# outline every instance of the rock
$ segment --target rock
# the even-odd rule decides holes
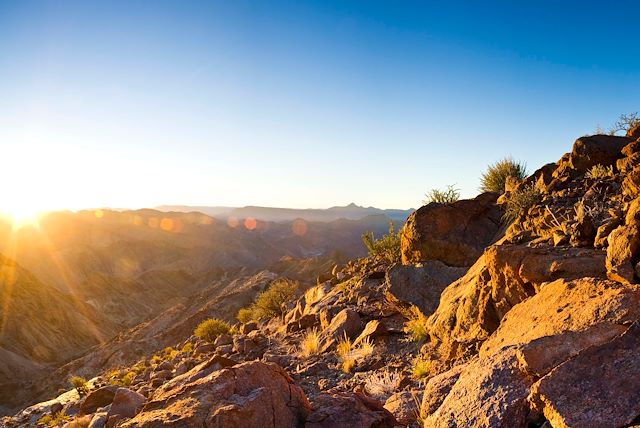
[[[627,131],[626,136],[633,140],[637,140],[640,139],[640,125],[638,125],[636,126],[631,128]]]
[[[605,166],[614,165],[617,159],[623,156],[620,150],[631,141],[629,137],[624,137],[605,135],[593,135],[595,136],[582,137],[575,141],[572,151],[569,158],[569,166],[579,174],[584,174],[592,167],[599,164]]]
[[[622,191],[625,196],[634,198],[640,196],[640,168],[636,165],[634,169],[626,174],[623,180],[622,185]]]
[[[117,386],[107,386],[91,391],[84,399],[80,407],[80,412],[83,414],[91,414],[95,412],[98,408],[103,407],[108,405],[112,402],[116,392],[118,388]]]
[[[100,412],[94,414],[87,428],[104,428],[106,424],[107,420],[107,413],[105,412]]]
[[[227,334],[221,334],[215,339],[214,344],[216,348],[223,346],[228,345],[233,343],[233,338],[231,335]]]
[[[194,355],[200,355],[210,353],[215,351],[216,347],[213,343],[204,343],[197,346],[194,351]]]
[[[193,381],[158,391],[135,417],[120,426],[125,427],[147,428],[172,426],[176,427],[199,426],[232,428],[249,427],[282,428],[302,426],[306,417],[310,412],[310,406],[303,392],[282,369],[273,364],[258,362],[248,362],[230,368],[217,371],[204,376],[192,375]]]
[[[462,200],[449,204],[443,204],[431,203],[422,207],[410,215],[401,231],[401,251],[403,264],[416,263],[431,260],[439,260],[447,265],[462,267],[472,265],[482,253],[485,247],[492,243],[500,229],[502,213],[500,208],[496,204],[497,194],[485,193],[471,200]]]
[[[607,239],[610,233],[620,225],[620,220],[616,218],[609,218],[602,224],[598,227],[594,241],[594,248],[603,248],[608,246],[608,241]]]
[[[463,427],[467,428],[480,427],[524,427],[528,409],[525,401],[534,379],[520,368],[515,350],[510,349],[489,358],[477,358],[469,363],[462,371],[457,381],[452,388],[437,410],[426,418],[424,426],[436,428]]]
[[[438,409],[457,381],[462,371],[467,366],[464,364],[460,364],[445,372],[432,377],[428,381],[425,387],[420,408],[420,414],[422,418],[424,418],[433,413]]]
[[[239,330],[241,334],[247,334],[252,331],[257,330],[257,324],[254,320],[249,322],[241,325]]]
[[[135,416],[142,408],[147,399],[143,395],[125,388],[119,388],[115,394],[110,408],[108,412],[107,418],[117,415],[123,418],[130,418]]]
[[[564,233],[560,231],[554,231],[552,237],[554,247],[555,246],[560,246],[568,244],[569,242],[570,237]]]
[[[375,400],[366,397],[358,393],[347,393],[331,394],[321,393],[316,399],[313,404],[314,410],[306,419],[305,428],[332,428],[339,427],[362,428],[392,428],[396,426],[397,422],[391,413],[383,407],[383,405]]]
[[[362,329],[362,323],[360,317],[356,311],[349,309],[344,309],[335,316],[327,328],[321,333],[324,339],[328,344],[340,340],[345,334],[351,339],[356,338]]]
[[[640,366],[637,362],[637,355],[640,348],[640,324],[636,321],[624,334],[607,343],[587,349],[557,368],[534,384],[528,399],[534,408],[543,413],[553,427],[620,427],[629,425],[640,413]]]
[[[637,225],[633,224],[618,227],[609,234],[606,262],[607,275],[610,279],[624,283],[636,283],[636,278],[634,266],[640,255],[640,231]]]
[[[592,220],[589,215],[584,215],[581,219],[572,225],[571,229],[570,244],[577,247],[583,246],[592,246],[595,238],[596,230]]]
[[[418,391],[404,391],[394,394],[385,401],[384,408],[386,409],[394,416],[398,423],[404,426],[409,426],[415,422],[416,422],[418,414]]]
[[[466,268],[450,267],[440,261],[434,260],[414,265],[396,265],[387,271],[386,281],[388,286],[386,295],[388,300],[406,314],[410,311],[411,306],[417,307],[423,314],[428,315],[434,312],[437,307],[442,291],[450,284],[465,274]]]
[[[633,285],[625,285],[609,280],[590,278],[583,278],[570,281],[562,279],[545,285],[538,294],[512,308],[503,319],[499,327],[483,345],[480,350],[480,357],[498,354],[501,349],[515,345],[522,345],[547,336],[553,336],[568,332],[578,332],[600,324],[612,325],[632,322],[640,317],[640,287]],[[572,343],[566,335],[563,340]],[[555,351],[549,350],[550,356]]]
[[[503,318],[514,306],[537,293],[543,284],[560,278],[605,277],[604,260],[605,253],[598,250],[567,247],[528,247],[524,245],[503,244],[490,247],[474,266],[461,278],[450,285],[443,291],[438,308],[428,319],[427,323],[431,344],[437,348],[443,362],[450,363],[465,359],[477,353],[480,344],[490,336],[498,327]]]
[[[163,371],[170,371],[174,370],[175,367],[174,366],[171,362],[167,361],[163,361],[155,367],[154,371],[156,372]]]
[[[367,340],[369,338],[373,338],[385,335],[388,330],[384,324],[377,320],[372,320],[367,323],[365,327],[358,337],[353,341],[353,344],[356,345],[363,341]]]

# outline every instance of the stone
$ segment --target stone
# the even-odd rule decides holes
[[[527,414],[529,409],[526,404],[526,398],[534,381],[520,366],[514,349],[509,349],[488,358],[477,358],[468,363],[438,409],[426,418],[424,426],[436,428],[463,427],[467,428],[482,427],[524,427]]]
[[[432,377],[426,383],[420,408],[420,414],[422,418],[425,418],[433,413],[438,409],[457,381],[466,365],[464,364],[459,364],[447,371]]]
[[[142,408],[146,401],[146,397],[138,393],[125,388],[119,388],[114,395],[113,401],[108,412],[107,419],[109,419],[113,416],[117,415],[123,418],[130,418],[135,416]]]
[[[633,140],[637,140],[640,139],[640,125],[636,125],[628,130],[626,134],[626,136]]]
[[[617,228],[620,224],[620,220],[617,218],[609,218],[602,224],[598,227],[594,241],[594,248],[603,248],[608,246],[608,241],[607,239],[610,233]]]
[[[241,334],[247,334],[252,331],[257,330],[257,323],[254,321],[250,321],[250,322],[242,324],[239,330]]]
[[[547,284],[533,297],[515,306],[506,314],[497,330],[483,344],[480,350],[480,357],[498,354],[503,348],[525,344],[544,337],[557,335],[568,332],[578,332],[602,323],[610,325],[629,323],[640,317],[640,286],[626,285],[604,279],[582,278],[569,281],[562,279]],[[569,341],[570,337],[566,335],[563,340]]]
[[[635,322],[626,332],[609,342],[587,349],[558,367],[534,384],[528,399],[533,408],[543,413],[552,426],[557,428],[572,427],[594,428],[607,426],[616,427],[628,426],[640,413],[640,366],[637,359],[637,354],[640,347],[640,323]]]
[[[466,268],[450,267],[439,261],[433,260],[413,265],[395,265],[387,271],[386,278],[387,287],[386,296],[388,300],[404,313],[409,315],[413,306],[417,307],[423,314],[428,315],[434,312],[437,307],[442,291],[450,284],[464,275]]]
[[[108,405],[112,402],[116,392],[118,388],[117,386],[105,386],[89,392],[82,402],[80,409],[81,414],[91,414],[95,412],[98,408],[103,407]]]
[[[385,325],[378,320],[372,320],[367,323],[365,327],[358,337],[353,341],[353,344],[356,345],[365,340],[385,335],[388,331]]]
[[[254,361],[212,372],[203,376],[194,371],[187,382],[173,385],[165,385],[162,390],[156,392],[152,398],[134,418],[125,422],[120,426],[130,428],[140,428],[201,426],[226,428],[247,427],[284,428],[302,426],[311,409],[306,397],[300,387],[296,386],[286,372],[274,364]]]
[[[306,418],[305,428],[332,428],[339,427],[362,428],[392,428],[397,426],[397,422],[391,413],[380,403],[375,400],[358,393],[339,393],[333,394],[321,393],[316,398],[313,404],[314,411]]]
[[[329,344],[339,340],[345,335],[351,339],[355,339],[359,334],[362,328],[362,322],[360,317],[357,312],[351,309],[344,309],[335,316],[332,319],[329,325],[322,333],[324,341]]]
[[[94,414],[87,428],[104,428],[106,424],[107,420],[107,413],[105,412],[99,412]]]
[[[216,348],[222,346],[228,345],[233,343],[233,338],[231,335],[227,334],[221,334],[215,339],[214,344]]]
[[[385,401],[384,408],[386,409],[394,416],[398,423],[404,426],[409,426],[417,421],[418,411],[418,391],[403,391],[394,394]]]
[[[636,224],[620,226],[611,232],[608,237],[608,244],[606,261],[607,277],[613,280],[625,283],[636,283],[635,264],[638,260],[640,256],[640,230]]]
[[[579,174],[584,174],[592,167],[596,165],[601,165],[605,166],[614,165],[617,159],[621,158],[624,155],[620,152],[632,139],[624,137],[605,135],[593,135],[595,136],[583,137],[576,140],[573,146],[569,159],[569,166]]]
[[[410,215],[401,231],[401,244],[402,264],[409,264],[432,260],[438,260],[450,266],[465,267],[471,266],[483,252],[484,248],[493,242],[496,238],[501,226],[502,211],[496,203],[498,195],[493,193],[484,193],[471,200],[462,200],[449,204],[431,203],[420,208]]]
[[[194,355],[200,355],[210,353],[214,351],[215,351],[216,347],[213,343],[204,343],[197,346],[194,351]]]
[[[625,196],[633,198],[640,196],[640,167],[636,165],[633,170],[627,173],[624,177],[622,184],[622,191]]]
[[[163,361],[155,367],[154,371],[156,372],[163,371],[170,371],[174,370],[175,367],[174,366],[171,362],[167,361]]]

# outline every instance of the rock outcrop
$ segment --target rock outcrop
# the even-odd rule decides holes
[[[438,260],[449,266],[466,267],[471,266],[482,253],[485,247],[492,243],[496,238],[501,226],[502,211],[496,204],[498,194],[484,193],[471,200],[462,200],[449,204],[431,203],[422,207],[410,215],[401,232],[401,246],[402,262],[406,264],[422,262],[432,260]]]

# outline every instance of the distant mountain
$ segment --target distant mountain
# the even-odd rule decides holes
[[[196,206],[173,206],[167,205],[156,208],[161,211],[190,212],[200,212],[218,218],[224,218],[233,217],[242,219],[251,218],[264,221],[279,222],[292,221],[296,219],[302,219],[306,221],[321,222],[327,222],[344,219],[358,220],[371,215],[384,215],[397,222],[403,222],[415,209],[381,209],[373,207],[363,207],[352,203],[346,206],[336,206],[325,209],[300,209],[271,207],[249,206],[240,208]]]

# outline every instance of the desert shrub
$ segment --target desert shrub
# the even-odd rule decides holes
[[[162,360],[162,358],[161,357],[157,355],[153,355],[150,361],[154,364],[159,364]]]
[[[432,189],[427,193],[425,194],[425,198],[422,203],[426,204],[432,203],[449,204],[458,201],[460,197],[460,190],[453,187],[453,185],[448,185],[444,190],[440,189]]]
[[[386,260],[390,263],[398,262],[401,256],[400,247],[400,233],[395,231],[392,221],[389,224],[389,232],[379,239],[376,240],[372,232],[368,232],[362,235],[362,240],[368,252],[371,257],[380,257]]]
[[[44,425],[51,427],[62,426],[66,422],[70,421],[72,418],[60,411],[53,415],[48,414],[42,416],[36,423]]]
[[[300,344],[300,352],[303,357],[307,358],[311,356],[319,354],[321,350],[321,341],[319,332],[315,328],[307,332],[304,336]]]
[[[283,315],[286,304],[293,300],[299,287],[297,282],[286,279],[280,279],[273,282],[266,290],[259,294],[251,307],[252,315],[253,319],[267,319]]]
[[[195,336],[204,340],[208,342],[213,343],[219,335],[228,333],[230,329],[229,324],[224,321],[217,319],[208,319],[203,321],[198,325],[194,331]]]
[[[521,181],[527,176],[526,164],[515,160],[510,157],[506,157],[498,161],[488,167],[486,172],[482,174],[480,190],[483,192],[490,192],[503,193],[505,189],[505,185],[509,176]]]
[[[530,208],[542,200],[542,194],[538,188],[533,184],[511,191],[507,199],[505,212],[502,218],[509,223],[527,212],[529,208]]]
[[[614,124],[609,131],[610,135],[614,135],[621,131],[625,132],[630,129],[636,126],[640,125],[640,117],[637,112],[627,114],[622,114],[619,118]]]
[[[69,379],[71,384],[78,392],[81,395],[85,394],[88,390],[88,386],[87,381],[85,378],[78,376],[73,376]]]
[[[364,387],[367,393],[377,399],[383,402],[393,394],[400,384],[401,376],[399,372],[386,369],[385,370],[371,374],[366,378]]]
[[[193,350],[193,345],[191,342],[187,342],[181,349],[180,353],[188,354],[192,352]]]
[[[423,342],[427,340],[429,336],[427,326],[427,317],[417,308],[413,307],[411,317],[405,324],[404,330],[409,336],[412,341],[419,342]]]
[[[349,373],[355,365],[356,361],[365,358],[373,353],[375,348],[369,337],[355,345],[353,343],[346,335],[338,342],[336,349],[343,373]]]
[[[241,308],[238,312],[236,317],[238,321],[244,324],[252,320],[253,318],[253,310],[249,307],[245,308]]]
[[[131,372],[128,372],[121,377],[121,382],[123,386],[130,386],[132,383],[136,375],[137,374],[133,371],[129,371]]]
[[[412,376],[416,379],[421,379],[430,375],[431,369],[431,365],[429,361],[424,359],[418,356],[414,361],[412,369]]]
[[[598,164],[589,169],[586,174],[585,173],[586,178],[595,179],[602,179],[609,178],[614,176],[613,166],[606,167],[600,164]]]

